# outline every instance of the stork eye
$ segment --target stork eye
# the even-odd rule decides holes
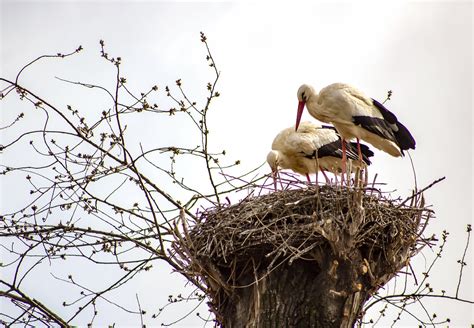
[[[303,91],[302,96],[303,101],[306,101],[306,96],[304,92]]]

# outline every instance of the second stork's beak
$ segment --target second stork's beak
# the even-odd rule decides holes
[[[304,101],[300,101],[298,104],[297,115],[295,127],[295,131],[297,131],[299,126],[300,122],[303,112],[305,104],[305,102]]]
[[[272,170],[272,174],[274,185],[274,190],[277,191],[277,185],[278,171],[276,170]]]

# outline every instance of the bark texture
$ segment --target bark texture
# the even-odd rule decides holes
[[[317,252],[317,260],[297,260],[290,265],[286,262],[269,272],[260,273],[254,277],[247,277],[241,281],[242,285],[251,285],[247,287],[235,289],[233,294],[223,308],[223,318],[222,323],[224,327],[238,328],[243,327],[262,327],[266,328],[289,327],[353,327],[368,293],[363,290],[364,278],[359,269],[361,264],[357,258],[350,260],[337,259],[333,256],[327,254],[323,256]]]

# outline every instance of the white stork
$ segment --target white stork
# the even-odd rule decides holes
[[[404,155],[404,150],[415,149],[415,141],[408,129],[398,121],[397,117],[376,100],[368,97],[355,88],[343,83],[336,83],[323,88],[318,95],[310,85],[303,84],[298,90],[297,96],[299,103],[295,128],[298,129],[304,107],[306,106],[310,114],[321,122],[332,123],[344,140],[350,140],[356,137],[358,146],[361,138],[375,147],[396,157]],[[342,143],[343,149],[343,159],[342,167],[344,172],[346,158],[344,148],[345,143]],[[362,159],[359,147],[359,159]]]
[[[267,161],[271,168],[274,179],[275,188],[276,190],[276,179],[278,175],[278,168],[288,169],[305,176],[310,184],[309,174],[316,173],[321,170],[327,181],[328,179],[324,171],[329,171],[333,173],[341,172],[341,160],[343,155],[342,148],[342,140],[333,127],[317,125],[311,122],[302,122],[296,132],[294,127],[283,129],[275,138],[272,144],[272,149],[267,156]],[[373,156],[373,152],[365,145],[361,145],[361,149],[363,161],[368,165],[370,164],[369,157]],[[348,150],[347,155],[349,159],[354,160],[358,158],[356,143],[351,143],[347,145]],[[360,162],[355,160],[353,163],[355,167],[361,167]]]

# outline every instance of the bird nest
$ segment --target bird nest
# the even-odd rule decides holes
[[[431,241],[421,236],[433,211],[425,208],[422,193],[414,194],[406,200],[394,199],[374,188],[369,189],[345,188],[330,186],[313,186],[301,189],[280,191],[257,197],[250,197],[233,206],[209,209],[200,215],[200,220],[192,226],[186,227],[173,244],[173,256],[183,267],[187,275],[206,288],[206,293],[210,300],[211,309],[217,311],[236,288],[241,288],[250,281],[242,277],[255,277],[257,267],[261,275],[284,263],[291,266],[294,261],[321,261],[330,253],[332,259],[353,262],[363,279],[363,288],[370,294],[382,286],[408,264],[408,260]]]

